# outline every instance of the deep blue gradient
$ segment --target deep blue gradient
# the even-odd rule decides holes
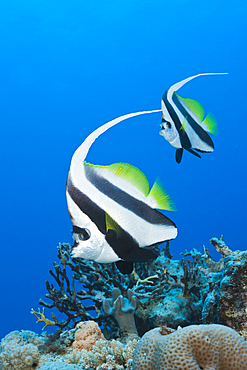
[[[12,330],[28,329],[40,332],[42,326],[30,312],[31,307],[37,310],[39,297],[44,299],[46,278],[52,281],[48,272],[57,256],[58,242],[71,242],[71,225],[67,210],[65,191],[67,173],[73,153],[89,133],[104,123],[126,113],[159,108],[162,93],[173,84],[187,77],[204,72],[229,72],[229,75],[201,77],[189,83],[179,91],[179,95],[199,100],[207,112],[212,111],[219,122],[219,135],[214,139],[216,150],[211,154],[205,154],[199,159],[186,152],[179,166],[175,161],[175,150],[159,134],[160,113],[138,117],[121,123],[101,136],[92,147],[87,159],[94,164],[108,164],[120,161],[131,163],[141,169],[147,176],[151,185],[159,175],[177,207],[177,212],[165,212],[178,225],[178,238],[169,244],[175,258],[180,258],[180,252],[196,248],[203,253],[203,245],[209,248],[215,259],[219,258],[209,241],[211,237],[224,235],[224,240],[231,249],[246,249],[246,142],[247,138],[246,109],[246,59],[247,6],[245,1],[147,0],[68,1],[60,0],[2,0],[0,18],[1,55],[0,62],[1,184],[1,271],[0,338]],[[50,317],[51,312],[46,309],[46,314]]]

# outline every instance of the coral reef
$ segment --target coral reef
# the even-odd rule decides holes
[[[227,370],[247,370],[247,343],[235,330],[222,325],[212,324],[210,325],[193,325],[171,332],[167,329],[155,328],[145,334],[139,342],[136,348],[133,359],[133,370],[171,370],[175,369],[194,370],[202,369]]]
[[[92,351],[88,352],[85,350],[81,350],[83,360],[79,363],[84,369],[93,370],[101,370],[105,369],[116,370],[130,370],[132,367],[132,360],[135,349],[137,344],[137,340],[135,338],[133,341],[129,341],[126,345],[118,341],[113,340],[111,341],[107,341],[101,340],[97,341],[93,347]]]
[[[78,259],[71,259],[70,254],[71,248],[70,244],[59,244],[58,251],[58,256],[62,265],[62,269],[58,264],[54,262],[55,273],[51,270],[49,271],[58,284],[58,289],[46,281],[47,292],[46,297],[53,301],[53,304],[47,303],[40,299],[39,303],[44,306],[50,308],[56,308],[68,317],[65,321],[59,322],[53,312],[52,316],[56,325],[62,329],[66,327],[74,328],[79,321],[95,320],[99,325],[104,327],[106,332],[108,331],[107,327],[111,327],[111,332],[113,337],[117,337],[119,328],[115,319],[104,314],[101,310],[103,298],[110,298],[113,287],[120,287],[122,294],[128,287],[128,282],[123,274],[120,273],[115,264],[99,264],[93,261]],[[72,281],[71,284],[68,275],[72,273]],[[79,291],[75,290],[79,284]],[[71,271],[66,271],[67,266]],[[91,315],[92,310],[96,313]]]
[[[38,345],[42,344],[47,340],[43,337],[39,337],[36,333],[29,331],[12,331],[1,340],[0,364],[2,370],[30,370],[38,367],[40,355],[38,348]]]
[[[80,323],[76,325],[75,339],[72,345],[72,348],[78,351],[80,351],[83,349],[90,351],[97,340],[101,339],[103,340],[105,339],[98,325],[93,321],[88,321],[86,322],[80,322]]]
[[[121,295],[121,291],[117,288],[112,288],[112,299],[103,298],[103,311],[108,315],[113,315],[118,323],[120,330],[120,334],[122,342],[127,342],[130,340],[138,338],[138,334],[136,328],[134,317],[134,311],[137,306],[137,299],[132,290],[128,289],[127,292],[127,299]]]
[[[197,345],[202,349],[193,351],[195,358],[190,357],[191,365],[190,369],[209,368],[229,370],[238,369],[234,359],[234,353],[238,354],[240,361],[246,354],[246,343],[231,327],[247,339],[247,252],[231,251],[221,239],[213,238],[209,241],[221,255],[219,261],[212,260],[208,249],[204,248],[204,255],[195,249],[184,252],[182,260],[173,260],[169,250],[169,242],[153,263],[136,263],[133,272],[129,275],[122,274],[115,264],[99,264],[93,261],[70,258],[71,245],[67,244],[59,244],[58,255],[61,265],[54,263],[55,272],[50,271],[58,286],[54,286],[47,281],[46,285],[48,292],[45,296],[53,302],[47,303],[40,299],[40,304],[49,308],[56,308],[68,317],[59,323],[54,313],[51,320],[45,316],[45,310],[31,311],[44,326],[54,325],[59,328],[54,334],[41,336],[29,331],[13,331],[1,340],[0,363],[0,370],[29,370],[33,369],[50,370],[62,369],[111,370],[132,370],[132,359],[139,335],[145,334],[139,343],[136,351],[133,370],[163,369],[167,366],[164,361],[169,361],[172,370],[172,361],[182,361],[182,350],[191,354],[190,348]],[[168,355],[164,348],[173,346],[175,342],[180,344],[175,353]],[[153,359],[149,361],[148,346],[153,346]],[[220,347],[224,356],[219,357],[216,350]],[[232,361],[230,366],[225,359],[226,354]],[[238,349],[234,348],[234,340],[238,342]],[[231,341],[228,349],[225,343],[226,340]],[[244,347],[244,356],[239,352]],[[186,369],[187,364],[183,363],[182,367]],[[186,328],[174,330],[179,326]],[[216,324],[225,324],[227,328]],[[213,357],[213,345],[216,351]],[[161,329],[153,328],[162,325]],[[145,361],[139,359],[145,356]]]
[[[39,369],[42,370],[81,370],[81,367],[75,366],[77,365],[63,363],[59,361],[55,361],[57,362],[47,362],[40,367]]]
[[[43,328],[41,329],[43,330],[48,326],[55,325],[55,321],[53,321],[49,319],[46,318],[44,312],[45,309],[43,308],[42,312],[41,312],[39,307],[38,312],[34,311],[34,309],[32,308],[30,313],[34,315],[35,315],[38,320],[37,319],[37,323],[40,322],[44,322],[45,324]]]
[[[56,333],[50,335],[46,334],[41,337],[34,333],[29,331],[16,331],[9,333],[6,337],[2,339],[0,357],[0,370],[29,370],[33,369],[50,370],[71,370],[76,369],[99,370],[103,369],[120,370],[131,370],[133,354],[137,344],[137,340],[130,341],[125,344],[119,341],[91,338],[95,341],[93,345],[87,347],[88,350],[79,348],[80,343],[74,347],[73,344],[78,341],[74,341],[77,331],[79,334],[79,339],[81,329],[80,324],[77,328],[69,331],[65,330],[61,332],[60,328]],[[86,339],[90,339],[90,334],[88,330],[88,326],[89,322],[84,322],[81,326],[85,326],[89,335]],[[96,325],[93,321],[93,325]]]
[[[120,338],[123,342],[126,331],[122,327],[132,327],[134,332],[133,316],[135,321],[137,331],[140,337],[147,331],[159,325],[166,325],[173,328],[195,324],[206,324],[213,323],[226,324],[240,332],[246,339],[247,335],[246,321],[247,252],[231,251],[221,239],[213,238],[209,241],[221,255],[220,261],[215,261],[211,258],[209,250],[204,247],[204,255],[195,249],[185,253],[183,260],[172,260],[168,242],[164,249],[160,251],[157,259],[151,263],[136,263],[134,271],[129,275],[122,274],[117,268],[115,264],[99,264],[93,261],[70,258],[71,246],[68,244],[59,244],[58,255],[62,266],[54,263],[55,272],[49,271],[58,284],[58,289],[46,281],[47,291],[46,298],[52,300],[51,304],[40,300],[40,304],[49,308],[56,308],[67,316],[66,320],[59,323],[53,312],[52,317],[56,325],[62,329],[66,327],[74,328],[78,322],[90,320],[96,321],[102,329],[104,336],[108,339]],[[43,316],[43,320],[46,324],[48,319]]]
[[[244,252],[240,252],[226,256],[224,260],[224,268],[221,280],[219,280],[212,286],[210,294],[208,296],[208,301],[204,303],[205,310],[207,313],[207,316],[204,311],[203,320],[204,323],[217,322],[231,327],[237,331],[247,340],[247,253],[245,250]]]

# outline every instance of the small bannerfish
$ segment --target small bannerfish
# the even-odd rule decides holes
[[[188,78],[182,81],[177,83],[171,87],[163,94],[162,101],[162,121],[160,125],[161,130],[160,133],[176,150],[176,162],[180,163],[182,158],[183,148],[201,159],[201,156],[196,152],[212,152],[214,149],[213,141],[207,132],[216,135],[218,131],[217,122],[212,113],[209,113],[204,119],[204,110],[200,103],[195,100],[182,98],[176,94],[176,91],[182,87],[186,83],[199,76],[228,74],[226,73],[203,73]]]
[[[126,119],[136,116],[160,111],[160,110],[129,113],[103,125],[90,134],[75,152],[72,158],[67,180],[66,191],[68,209],[73,227],[73,234],[74,244],[72,252],[73,257],[85,258],[101,263],[117,262],[119,269],[125,273],[131,273],[133,266],[133,262],[145,262],[153,260],[158,256],[148,247],[176,238],[177,230],[175,223],[156,209],[174,210],[174,206],[172,200],[166,192],[160,180],[156,180],[150,191],[147,178],[138,168],[126,163],[116,163],[106,166],[89,164],[85,160],[88,152],[95,139],[109,128]]]

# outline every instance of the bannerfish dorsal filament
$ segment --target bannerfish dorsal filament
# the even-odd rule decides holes
[[[158,256],[148,247],[176,238],[177,233],[176,224],[156,209],[174,210],[174,204],[158,178],[150,191],[147,177],[138,168],[126,163],[116,163],[106,166],[89,164],[85,160],[88,152],[95,139],[111,127],[122,121],[135,116],[151,113],[159,112],[159,110],[132,113],[119,117],[103,125],[90,134],[75,152],[72,158],[68,176],[66,190],[68,209],[73,227],[73,235],[74,243],[72,256],[93,260],[102,263],[118,262],[124,272],[131,272],[133,262],[145,262],[153,260]],[[121,261],[125,261],[128,265],[123,265]],[[123,266],[127,266],[126,270]]]

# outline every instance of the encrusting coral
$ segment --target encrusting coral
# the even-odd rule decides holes
[[[105,339],[98,325],[98,324],[93,321],[89,321],[85,322],[81,322],[76,325],[75,339],[72,345],[72,348],[78,351],[80,351],[83,349],[90,351],[97,340],[101,339]]]
[[[210,325],[192,325],[184,328],[180,328],[172,332],[166,328],[155,328],[146,333],[138,343],[133,359],[133,370],[197,370],[201,369],[214,370],[247,370],[247,342],[237,332],[230,328],[222,325],[212,324]]]

